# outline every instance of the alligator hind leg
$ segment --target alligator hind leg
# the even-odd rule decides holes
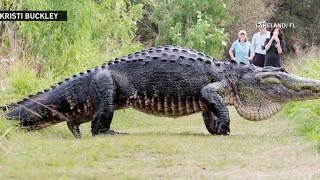
[[[77,124],[76,124],[71,121],[67,121],[67,125],[69,129],[76,138],[81,138],[83,137],[79,127],[81,125]]]
[[[103,73],[96,74],[94,78],[92,83],[95,90],[95,92],[91,92],[92,94],[95,98],[94,98],[98,105],[96,109],[96,112],[93,118],[92,123],[91,129],[93,136],[99,135],[102,134],[114,135],[121,134],[128,134],[126,133],[122,133],[116,132],[110,129],[110,127],[112,120],[114,111],[115,103],[115,87],[113,79],[111,75],[107,72],[101,72]]]
[[[223,95],[224,90],[223,89],[223,84],[221,83],[213,83],[204,87],[201,92],[202,100],[202,101],[206,106],[207,109],[203,111],[203,117],[206,127],[211,134],[226,135],[230,134],[230,130],[229,126],[230,122],[229,113],[227,107],[224,102],[224,101],[220,95],[221,94]]]
[[[217,134],[217,119],[214,114],[210,111],[208,110],[204,110],[202,114],[205,125],[208,131],[212,134]]]

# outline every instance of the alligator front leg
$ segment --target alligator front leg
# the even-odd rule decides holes
[[[75,123],[72,121],[67,121],[67,125],[69,129],[76,138],[82,138],[82,134],[79,127],[80,125]]]
[[[112,130],[110,128],[114,112],[115,104],[115,87],[112,76],[107,72],[103,72],[96,75],[93,79],[92,84],[95,90],[95,92],[91,92],[95,97],[95,101],[98,105],[97,104],[96,112],[93,118],[91,127],[92,135],[94,136],[102,134],[116,135],[117,134],[128,134],[126,133],[119,133]]]
[[[220,97],[225,95],[225,88],[224,83],[217,82],[208,85],[204,87],[201,91],[202,101],[206,106],[205,110],[203,112],[203,117],[206,127],[211,134],[223,135],[227,135],[231,132],[229,126],[230,122],[229,113],[226,104],[225,104],[223,99],[224,98]]]

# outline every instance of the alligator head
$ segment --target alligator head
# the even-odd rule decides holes
[[[299,77],[289,73],[284,68],[268,67],[261,68],[250,65],[246,67],[236,85],[234,99],[234,105],[240,115],[246,119],[255,121],[267,119],[269,118],[281,110],[285,104],[290,101],[300,101],[320,98],[320,81],[317,80]]]

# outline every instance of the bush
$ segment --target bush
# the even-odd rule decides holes
[[[314,46],[320,45],[320,33],[319,29],[320,25],[320,18],[319,13],[320,5],[320,1],[316,0],[301,1],[299,0],[283,0],[278,2],[278,9],[271,20],[271,21],[275,22],[290,23],[294,23],[295,28],[289,28],[285,29],[286,40],[288,45],[287,48],[289,50],[296,50],[310,48]]]
[[[152,14],[151,19],[158,27],[158,35],[156,41],[157,45],[171,44],[175,45],[184,46],[198,50],[218,58],[221,58],[223,53],[225,42],[227,39],[227,33],[224,32],[224,27],[231,22],[231,18],[227,10],[227,6],[224,1],[212,0],[203,0],[199,1],[187,0],[173,0],[171,1],[160,1],[155,7],[154,13]]]
[[[41,75],[46,71],[53,71],[58,75],[69,75],[84,69],[101,64],[103,60],[110,59],[115,56],[123,55],[141,49],[141,45],[133,41],[136,29],[135,21],[139,20],[142,16],[142,4],[137,4],[133,5],[127,0],[103,0],[98,3],[88,0],[72,0],[68,1],[60,0],[55,1],[45,0],[27,0],[23,1],[14,1],[11,10],[57,10],[68,10],[68,21],[64,22],[19,22],[14,30],[12,26],[7,26],[9,32],[15,32],[6,34],[4,40],[11,38],[8,42],[13,41],[20,46],[20,58],[28,62],[30,66],[37,70]],[[4,47],[9,45],[4,42]],[[16,32],[17,37],[13,36]]]
[[[80,1],[76,0],[67,1],[61,0],[53,1],[41,0],[39,1],[27,0],[21,2],[22,9],[30,10],[31,9],[60,9],[68,11],[68,21],[64,22],[22,22],[19,28],[19,32],[20,38],[26,40],[24,46],[28,47],[27,59],[31,58],[40,66],[54,70],[58,74],[63,74],[67,71],[69,75],[91,66],[99,65],[104,58],[108,58],[125,53],[131,52],[140,48],[139,43],[132,43],[135,33],[136,28],[133,22],[140,18],[142,13],[141,5],[132,5],[124,0],[119,1],[111,0],[105,0],[97,4],[91,1],[85,0]]]
[[[9,9],[14,10],[67,10],[68,14],[68,21],[62,22],[38,22],[24,21],[16,23],[15,26],[7,24],[7,33],[2,44],[6,54],[0,54],[0,57],[11,56],[14,54],[6,51],[18,51],[19,57],[13,62],[9,61],[11,68],[6,65],[8,75],[1,74],[1,79],[5,78],[7,87],[5,92],[0,92],[2,97],[6,97],[12,100],[11,95],[16,99],[24,96],[27,94],[34,93],[67,77],[98,65],[115,57],[123,56],[141,49],[141,43],[133,41],[137,28],[135,22],[142,17],[142,4],[131,4],[129,0],[102,0],[96,3],[90,0],[72,0],[68,1],[60,0],[53,1],[49,0],[25,0],[23,1],[13,1]],[[12,44],[16,44],[18,48],[13,48]],[[0,62],[0,67],[5,65]]]

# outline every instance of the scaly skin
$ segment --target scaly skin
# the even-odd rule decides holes
[[[211,134],[229,135],[229,116],[227,105],[234,105],[241,116],[247,119],[256,121],[269,118],[281,110],[284,104],[290,101],[313,99],[320,98],[320,81],[298,77],[288,73],[282,68],[267,67],[262,68],[251,65],[239,65],[234,62],[219,62],[210,57],[196,51],[180,47],[164,46],[166,47],[151,48],[110,62],[87,72],[83,72],[61,82],[56,86],[9,106],[9,110],[6,114],[6,118],[19,120],[21,125],[31,130],[40,129],[67,120],[67,125],[75,137],[81,137],[79,125],[92,120],[92,135],[107,134],[119,134],[110,129],[114,110],[130,107],[146,113],[159,116],[178,117],[192,114],[201,111],[206,127]]]

